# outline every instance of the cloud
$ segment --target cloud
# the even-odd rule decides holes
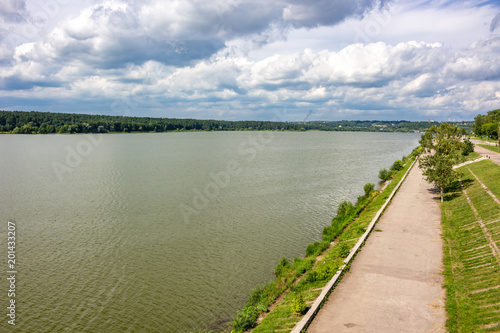
[[[167,65],[182,67],[208,58],[224,48],[229,40],[236,38],[248,38],[254,41],[254,46],[263,45],[277,36],[270,31],[278,29],[282,31],[282,38],[288,25],[310,27],[320,25],[333,25],[350,16],[360,16],[380,2],[372,0],[357,0],[315,1],[307,4],[294,0],[279,0],[275,2],[241,0],[209,2],[199,0],[179,1],[118,1],[108,0],[84,9],[75,17],[63,21],[44,39],[40,40],[34,50],[46,54],[50,52],[54,62],[67,63],[77,61],[100,68],[119,68],[131,64],[141,64],[152,59]],[[15,15],[27,13],[25,3],[8,2],[4,10],[4,16],[13,20]],[[26,60],[34,59],[38,56],[25,54]],[[300,11],[304,16],[297,16]]]
[[[19,0],[0,0],[0,18],[3,23],[17,23],[26,22],[29,15],[27,11],[25,1]]]
[[[475,112],[482,102],[492,106],[500,85],[497,80],[483,81],[485,73],[499,73],[498,66],[495,61],[500,37],[496,36],[476,43],[464,51],[454,52],[440,44],[409,42],[391,45],[380,42],[366,45],[354,44],[338,51],[324,51],[316,52],[309,50],[289,55],[275,55],[255,62],[243,57],[222,57],[201,61],[194,65],[176,68],[154,61],[133,65],[121,70],[105,69],[98,75],[89,75],[76,80],[70,80],[78,69],[61,72],[51,78],[56,81],[50,87],[50,81],[39,85],[39,92],[31,91],[31,96],[37,94],[41,99],[56,95],[85,100],[96,99],[134,108],[155,108],[164,105],[174,108],[186,108],[203,110],[196,116],[204,118],[217,116],[218,112],[204,109],[207,104],[219,109],[228,108],[228,104],[241,111],[281,108],[298,111],[304,108],[316,110],[315,117],[324,116],[330,119],[339,112],[370,112],[375,115],[386,112],[445,109],[453,107]],[[13,89],[28,89],[37,78],[42,83],[42,68],[31,67],[17,70],[18,80],[14,74],[5,82]],[[60,81],[73,82],[69,85],[56,85]],[[24,87],[20,78],[26,79]],[[19,92],[18,97],[27,95]]]
[[[491,22],[490,27],[490,32],[493,32],[499,27],[500,23],[500,13],[496,15]]]
[[[357,117],[415,119],[459,110],[464,114],[471,114],[491,107],[498,108],[500,68],[497,59],[500,52],[500,36],[488,33],[485,22],[491,20],[492,6],[483,6],[467,12],[464,4],[447,3],[446,10],[451,12],[439,24],[431,25],[446,13],[441,6],[429,6],[430,2],[420,1],[415,9],[408,3],[399,6],[400,12],[393,12],[387,1],[348,0],[318,1],[286,0],[268,1],[230,0],[209,2],[200,0],[174,1],[134,1],[106,0],[86,7],[54,24],[43,37],[21,43],[12,48],[0,48],[0,108],[18,108],[25,99],[32,110],[36,99],[45,107],[52,105],[60,111],[67,111],[67,105],[78,104],[83,111],[86,105],[102,113],[115,114],[240,119],[273,119],[274,113],[286,110],[289,118],[282,116],[283,120],[301,120],[312,109],[311,119],[332,119]],[[487,35],[479,39],[474,31],[474,43],[466,48],[454,49],[429,32],[438,27],[439,32],[455,31],[456,27],[461,27],[465,12],[476,21],[480,20]],[[17,14],[29,15],[30,7],[21,2]],[[369,37],[356,44],[355,33],[363,31]],[[14,3],[10,1],[4,12],[9,12]],[[369,31],[377,23],[377,34]],[[419,28],[414,22],[423,22]]]
[[[376,7],[382,8],[386,1],[360,0],[342,1],[344,0],[290,0],[286,7],[284,8],[282,17],[284,21],[290,23],[296,28],[305,27],[329,26],[334,25],[344,20],[349,17],[361,17],[368,11]]]

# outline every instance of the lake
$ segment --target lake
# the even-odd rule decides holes
[[[399,133],[309,132],[191,132],[187,133],[79,135],[0,135],[0,244],[5,244],[8,220],[16,222],[16,303],[16,332],[190,332],[230,318],[243,306],[251,289],[270,280],[281,257],[304,256],[307,244],[320,239],[323,227],[329,224],[339,202],[346,199],[354,202],[368,182],[377,183],[379,168],[389,168],[393,161],[407,155],[417,146],[420,135]],[[7,248],[3,246],[1,306],[7,314]]]

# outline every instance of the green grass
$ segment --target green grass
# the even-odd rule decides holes
[[[410,158],[402,170],[397,173],[389,185],[378,195],[370,201],[356,219],[349,224],[343,231],[338,238],[338,243],[323,253],[322,259],[313,266],[303,277],[300,281],[290,288],[290,290],[276,306],[252,332],[261,333],[266,332],[290,332],[302,316],[297,315],[293,313],[291,306],[293,299],[302,295],[308,308],[319,294],[321,290],[333,276],[339,267],[343,265],[343,261],[346,256],[345,248],[352,248],[363,234],[371,221],[377,212],[381,207],[407,171],[414,158]]]
[[[477,332],[500,331],[500,287],[500,270],[500,266],[492,251],[487,239],[472,209],[458,186],[457,192],[446,194],[442,209],[442,221],[443,225],[445,281],[444,285],[447,293],[446,308],[448,314],[447,325],[448,332]],[[487,194],[467,168],[463,167],[458,170],[463,173],[462,180],[469,196],[480,217],[486,225],[487,232],[499,246],[500,244],[500,216],[500,206]],[[494,178],[498,179],[500,167],[488,160],[467,165],[486,185],[496,185]]]
[[[467,184],[466,187],[467,192],[474,206],[478,212],[481,219],[485,222],[496,218],[500,218],[500,207],[488,193],[484,189],[477,181],[473,175],[469,171],[466,167],[462,167],[457,170],[463,174],[462,178],[463,182]],[[480,175],[476,174],[481,180],[483,179]],[[495,164],[492,163],[494,168]]]
[[[481,157],[481,155],[480,154],[476,152],[473,152],[469,154],[470,155],[465,156],[465,161],[468,161],[477,159]]]
[[[495,140],[487,137],[483,137],[471,136],[472,139],[474,139],[482,141],[491,142],[495,143],[499,141],[497,140]]]
[[[491,151],[498,153],[500,153],[500,149],[499,149],[500,147],[496,146],[482,144],[478,144],[478,146],[482,147]]]
[[[468,165],[469,169],[479,178],[480,178],[483,183],[500,199],[500,166],[496,164],[490,160],[484,160],[479,162],[473,163]]]

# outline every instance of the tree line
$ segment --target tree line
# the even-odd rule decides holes
[[[499,140],[500,124],[500,109],[490,111],[485,115],[477,115],[475,118],[473,129],[475,135],[480,136],[486,136],[491,138],[495,140]]]
[[[321,121],[299,122],[257,121],[240,121],[208,120],[165,118],[115,116],[82,114],[42,112],[33,111],[29,112],[23,111],[0,111],[0,132],[18,134],[54,134],[59,133],[63,134],[84,133],[151,132],[186,131],[227,131],[262,130],[304,131],[308,130],[339,131],[403,132],[424,131],[437,122],[422,121],[418,122],[402,121]]]

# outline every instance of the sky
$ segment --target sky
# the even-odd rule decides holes
[[[0,0],[0,110],[41,111],[136,116],[236,120],[308,121],[317,120],[472,120],[477,114],[500,108],[500,0],[210,0],[114,0],[106,1],[84,0]]]

